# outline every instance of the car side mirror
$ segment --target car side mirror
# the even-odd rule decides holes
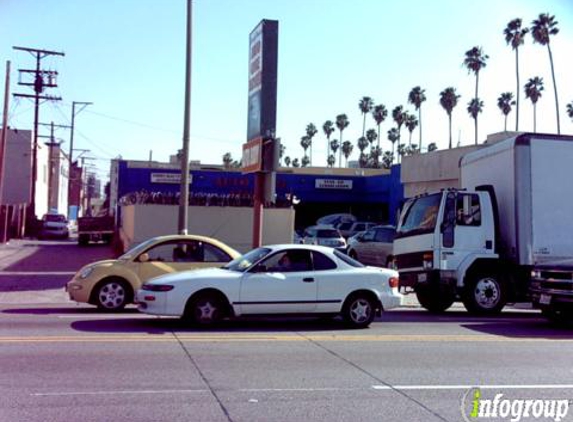
[[[148,253],[143,253],[138,257],[138,261],[144,263],[149,261],[149,257]]]

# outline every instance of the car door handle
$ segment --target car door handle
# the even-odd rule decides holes
[[[315,281],[314,278],[310,277],[306,277],[308,278],[303,278],[303,282],[313,282]]]

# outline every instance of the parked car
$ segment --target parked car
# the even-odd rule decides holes
[[[389,267],[393,265],[393,242],[395,234],[395,226],[385,225],[387,226],[376,226],[368,230],[357,236],[353,242],[348,247],[347,252],[349,256],[365,264],[377,266]]]
[[[133,248],[115,260],[100,261],[87,265],[80,269],[66,287],[70,299],[79,302],[89,303],[105,310],[119,310],[129,303],[133,302],[134,294],[140,286],[150,278],[169,273],[200,268],[221,266],[241,255],[237,251],[221,242],[208,237],[191,235],[171,235],[153,238]]]
[[[302,238],[302,243],[307,244],[326,246],[344,250],[346,247],[346,242],[338,230],[328,225],[318,225],[314,226],[311,226],[305,229]]]
[[[223,318],[251,315],[274,315],[297,314],[341,315],[354,328],[367,327],[378,313],[402,305],[402,295],[397,291],[398,273],[392,270],[364,266],[338,250],[325,247],[306,245],[275,245],[257,248],[234,260],[222,268],[190,271],[158,277],[143,285],[137,294],[138,309],[142,312],[154,315],[176,316],[203,325],[213,324]]]
[[[48,213],[43,216],[41,222],[40,230],[38,234],[38,238],[41,239],[51,238],[68,239],[69,235],[68,221],[64,215],[60,214]]]
[[[339,231],[343,237],[347,238],[352,236],[360,232],[365,231],[379,224],[370,222],[361,222],[355,221],[357,222],[347,222],[339,223],[336,227]]]

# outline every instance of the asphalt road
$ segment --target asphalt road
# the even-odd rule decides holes
[[[10,256],[4,249],[0,262],[0,422],[29,421],[246,421],[458,421],[469,420],[476,392],[470,388],[481,386],[481,399],[517,400],[566,400],[573,400],[573,329],[551,327],[535,311],[509,309],[497,318],[472,318],[458,306],[440,316],[431,315],[414,306],[387,312],[366,330],[347,330],[340,322],[299,319],[229,321],[207,331],[186,326],[176,319],[145,316],[131,308],[121,313],[100,314],[94,308],[67,301],[62,286],[77,266],[112,254],[106,247],[80,248],[71,243],[36,244],[16,249]],[[532,406],[527,417],[522,414],[520,420],[556,420],[556,416],[534,419]],[[471,420],[511,420],[509,413],[506,418],[480,417]],[[573,421],[573,408],[566,413],[560,420]]]

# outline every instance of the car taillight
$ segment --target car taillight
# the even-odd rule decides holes
[[[399,286],[399,278],[397,277],[390,277],[388,282],[389,282],[390,289],[391,288],[398,288]]]
[[[142,286],[142,290],[158,292],[163,292],[172,290],[175,287],[172,285],[161,285],[149,284],[145,284]]]

